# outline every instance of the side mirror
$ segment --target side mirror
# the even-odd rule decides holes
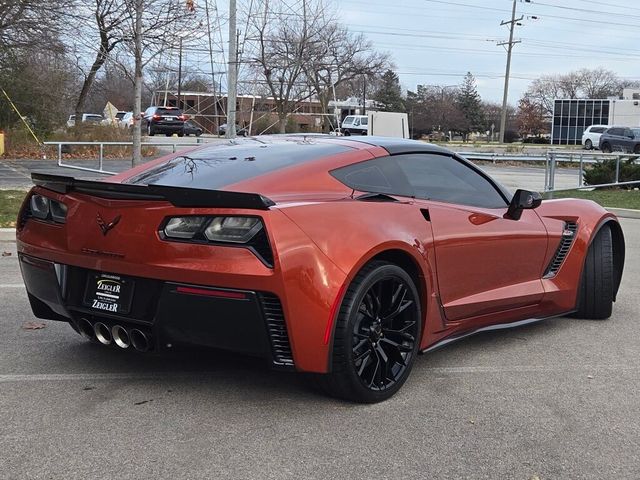
[[[526,209],[534,209],[541,205],[542,197],[539,192],[534,192],[518,189],[515,193],[510,203],[504,218],[509,218],[515,220],[519,220],[521,217],[522,211]]]

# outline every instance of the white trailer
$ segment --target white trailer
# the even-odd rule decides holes
[[[408,116],[406,113],[388,112],[376,112],[368,112],[368,135],[369,135],[404,138],[410,138],[410,135],[408,123]]]

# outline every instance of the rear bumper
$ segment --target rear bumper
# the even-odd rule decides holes
[[[61,264],[27,255],[19,254],[19,263],[34,314],[40,318],[68,321],[77,329],[78,322],[86,319],[92,326],[99,321],[110,329],[118,325],[126,329],[138,329],[150,338],[153,350],[161,350],[175,344],[189,344],[218,348],[265,358],[275,367],[294,368],[294,363],[281,302],[277,296],[269,292],[211,287],[137,277],[126,277],[135,284],[135,292],[130,311],[127,316],[95,310],[83,302],[90,269]]]
[[[151,123],[150,125],[152,129],[156,132],[163,133],[179,133],[183,132],[183,124],[171,124]]]

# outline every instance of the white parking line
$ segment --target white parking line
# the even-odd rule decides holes
[[[224,376],[224,372],[170,372],[130,373],[88,373],[66,374],[0,374],[0,383],[23,382],[97,381],[132,380],[162,380],[201,379],[205,377]],[[454,367],[437,367],[424,369],[419,373],[448,374],[493,374],[533,372],[542,373],[582,373],[587,374],[601,372],[640,371],[640,365],[617,365],[581,365],[573,367],[535,366],[476,366]]]
[[[23,284],[0,284],[0,288],[23,288],[26,286]]]

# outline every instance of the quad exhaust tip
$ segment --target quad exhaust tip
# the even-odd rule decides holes
[[[105,345],[111,345],[113,338],[110,329],[104,323],[100,322],[96,322],[93,327],[95,334],[95,336],[99,342]]]
[[[141,352],[148,352],[151,346],[149,339],[145,333],[140,330],[136,329],[132,329],[129,333],[129,337],[131,343],[135,349]]]
[[[124,349],[128,348],[131,344],[130,336],[126,329],[120,325],[116,325],[111,328],[111,333],[113,340],[117,346]]]
[[[93,326],[86,318],[82,318],[77,321],[76,325],[78,332],[84,337],[90,340],[95,339],[95,334]]]

